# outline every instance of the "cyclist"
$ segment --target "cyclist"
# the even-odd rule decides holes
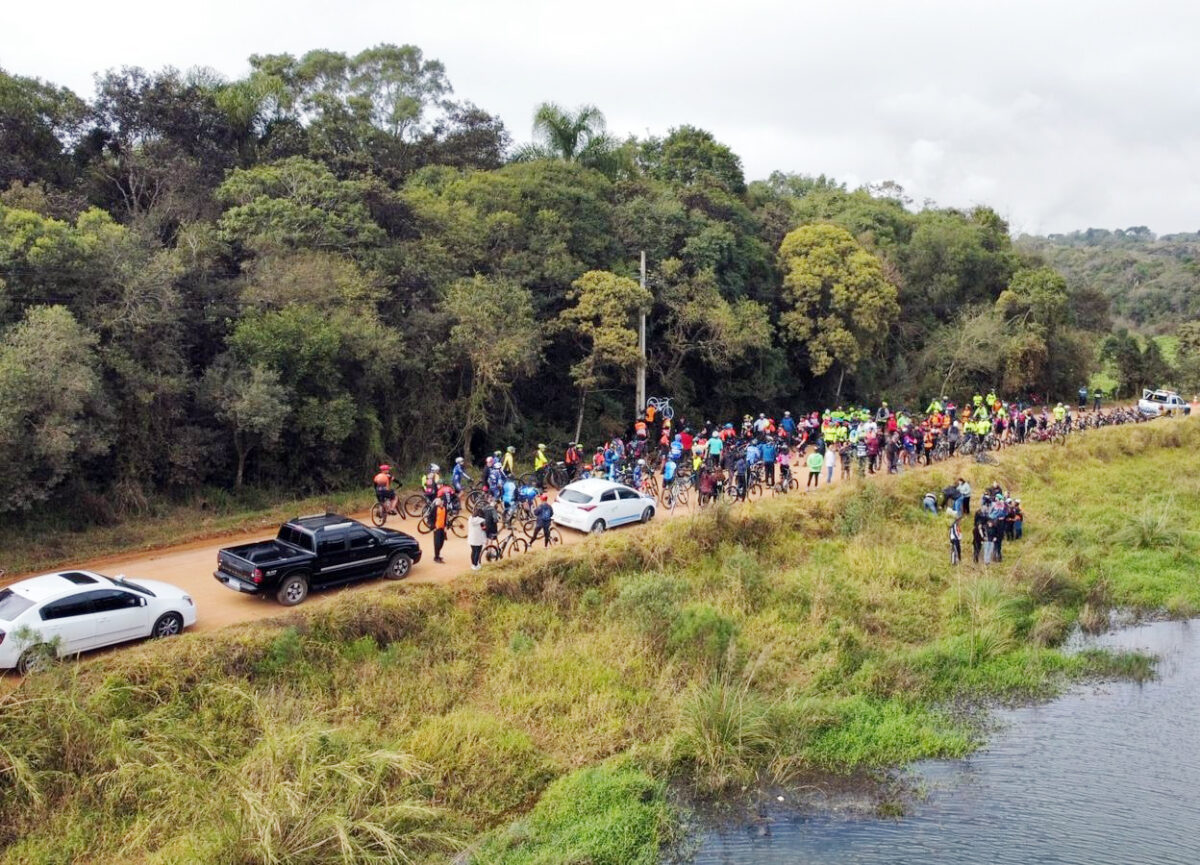
[[[502,489],[501,500],[504,515],[510,518],[516,505],[517,487],[516,481],[511,476],[505,478]]]
[[[501,496],[504,479],[504,473],[498,461],[493,457],[487,457],[486,479],[489,493],[492,499],[497,499]]]
[[[537,447],[537,451],[534,458],[534,466],[537,486],[541,489],[545,489],[545,479],[546,471],[549,461],[545,452],[546,448],[545,444],[539,443]]]
[[[582,459],[577,443],[570,441],[564,455],[564,464],[566,468],[567,478],[568,483],[572,482],[576,477],[579,470]]]
[[[669,457],[663,468],[663,483],[664,489],[673,485],[675,480],[677,468],[677,463],[675,457]]]
[[[381,464],[377,473],[373,479],[373,483],[378,502],[383,505],[388,513],[393,515],[397,513],[395,502],[396,498],[395,491],[391,488],[394,482],[394,478],[389,464]]]
[[[506,450],[505,454],[503,455],[501,467],[505,474],[511,476],[514,472],[515,446],[509,445]]]
[[[469,483],[473,482],[473,479],[467,475],[464,466],[464,458],[460,456],[456,458],[452,474],[451,484],[456,495],[462,492],[464,482]]]
[[[437,497],[438,490],[441,484],[440,471],[440,467],[436,464],[430,464],[429,468],[422,480],[422,490],[427,499],[431,501]]]
[[[1053,411],[1054,420],[1056,424],[1062,424],[1065,420],[1067,411],[1062,402],[1059,402]]]
[[[646,478],[646,464],[644,459],[638,459],[633,471],[633,485],[636,490],[643,491],[644,485]]]
[[[542,494],[533,513],[536,522],[533,535],[530,541],[531,545],[536,541],[540,534],[544,535],[544,545],[549,548],[551,541],[550,533],[553,510],[548,502],[546,494]]]

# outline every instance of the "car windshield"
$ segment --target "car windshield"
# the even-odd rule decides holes
[[[576,504],[582,504],[590,502],[593,497],[578,490],[568,489],[564,489],[559,493],[558,500]]]
[[[34,602],[15,593],[10,588],[0,589],[0,620],[13,621],[25,611],[33,606]]]
[[[122,575],[115,578],[105,577],[111,582],[120,587],[132,590],[150,597],[157,597],[152,591],[146,587],[129,580]]]

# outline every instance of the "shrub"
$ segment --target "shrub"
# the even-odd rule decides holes
[[[665,801],[663,786],[635,768],[603,765],[577,771],[558,780],[547,789],[527,818],[498,833],[486,842],[471,860],[479,865],[562,865],[567,862],[594,865],[655,865],[659,860],[660,848],[670,837],[671,815]]]

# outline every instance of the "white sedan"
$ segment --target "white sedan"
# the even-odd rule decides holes
[[[174,636],[196,622],[194,601],[185,592],[169,584],[151,580],[130,581],[122,577],[112,578],[88,571],[65,571],[25,579],[0,590],[0,669],[15,669],[22,674],[45,665],[53,654],[62,657],[138,638]]]
[[[554,523],[583,532],[600,533],[609,528],[635,522],[647,522],[654,516],[657,504],[655,499],[623,484],[595,478],[589,478],[572,483],[561,490],[552,506]]]

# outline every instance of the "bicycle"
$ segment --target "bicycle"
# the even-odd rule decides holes
[[[460,511],[447,512],[446,525],[446,531],[459,538],[467,538],[467,522],[463,515]],[[426,501],[424,510],[421,514],[417,527],[419,534],[430,534],[433,530],[430,518],[434,511],[434,502]]]
[[[370,508],[370,517],[373,524],[377,527],[381,527],[385,526],[388,516],[397,516],[403,519],[407,516],[404,511],[403,504],[397,499],[391,499],[395,502],[394,509],[389,509],[386,505],[386,500],[383,502],[378,501]]]
[[[646,402],[647,407],[653,407],[659,415],[665,419],[670,420],[674,419],[674,411],[670,404],[671,400],[667,397],[649,397]]]
[[[493,562],[505,557],[527,552],[529,544],[524,537],[518,537],[511,527],[503,538],[491,539],[484,549],[483,556],[486,561]]]

